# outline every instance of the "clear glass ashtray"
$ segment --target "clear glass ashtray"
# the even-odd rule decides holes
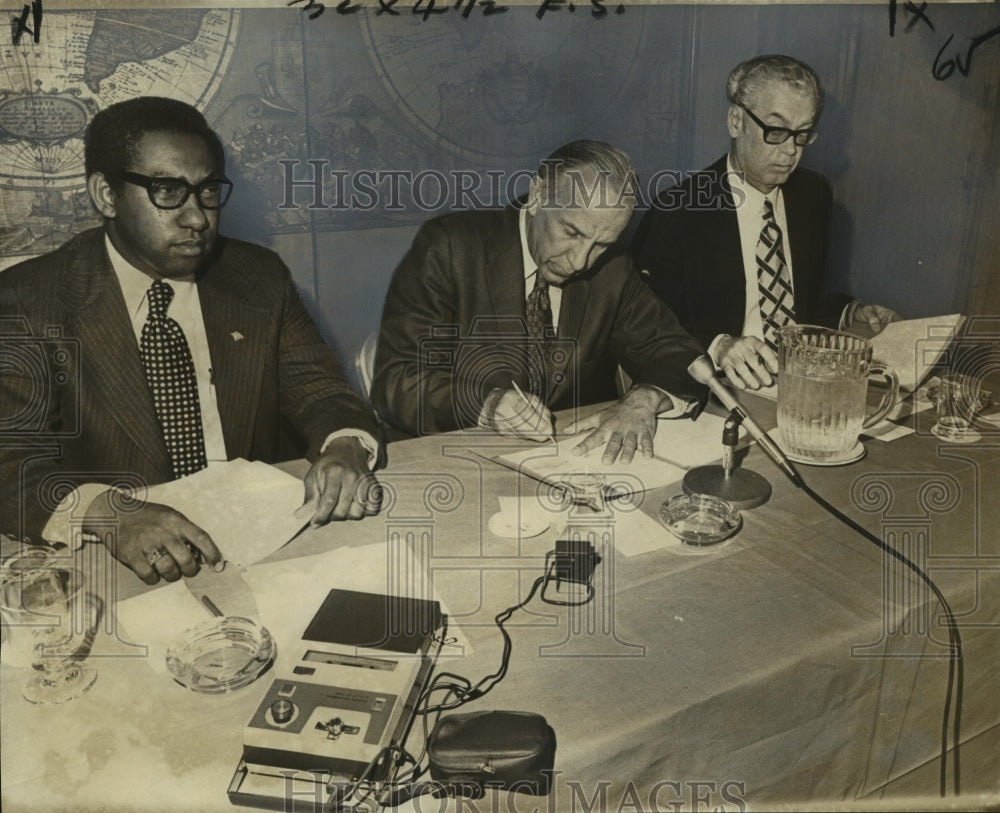
[[[212,619],[187,630],[167,649],[166,658],[168,671],[178,683],[195,692],[213,694],[230,692],[250,684],[270,665],[276,653],[276,646],[268,630],[254,620],[238,616],[225,616]]]
[[[604,507],[604,496],[606,481],[603,475],[588,473],[576,473],[565,475],[561,480],[567,489],[571,500],[576,503],[581,503],[589,506],[596,511],[602,511]]]
[[[742,516],[729,502],[710,495],[700,494],[682,495],[671,498],[661,506],[658,516],[671,533],[688,545],[707,546],[721,542],[735,533],[742,526]]]

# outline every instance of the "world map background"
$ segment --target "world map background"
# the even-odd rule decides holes
[[[0,162],[12,169],[2,177],[0,254],[38,253],[56,247],[70,233],[97,223],[86,196],[82,162],[82,129],[97,110],[122,99],[149,93],[183,99],[204,110],[223,138],[244,214],[255,212],[255,235],[301,229],[353,229],[412,221],[421,214],[409,199],[401,207],[378,205],[369,210],[337,208],[318,214],[304,204],[289,206],[283,161],[324,160],[342,172],[486,171],[493,168],[531,170],[565,127],[581,130],[608,109],[637,64],[642,37],[625,49],[588,21],[544,38],[514,38],[506,33],[521,21],[468,21],[457,14],[429,26],[411,15],[397,21],[368,16],[311,22],[293,10],[116,10],[47,12],[39,46],[5,49],[0,84]],[[570,73],[562,69],[573,60],[567,51],[583,48],[594,58]],[[594,105],[571,104],[585,93],[594,96]]]
[[[706,166],[726,151],[724,79],[735,62],[756,53],[786,52],[807,60],[822,77],[828,96],[817,142],[809,147],[802,162],[830,178],[835,195],[831,286],[869,301],[887,302],[906,317],[967,310],[969,291],[991,229],[984,221],[996,183],[995,143],[1000,134],[1000,37],[978,49],[971,74],[937,82],[931,73],[935,56],[950,33],[954,49],[997,24],[994,3],[934,7],[935,30],[901,23],[890,37],[885,5],[622,5],[622,13],[595,17],[585,5],[538,15],[534,4],[487,16],[481,11],[420,14],[335,13],[332,3],[317,20],[276,0],[273,7],[46,11],[39,43],[0,44],[0,268],[58,246],[73,234],[98,223],[84,189],[81,134],[95,111],[123,98],[150,92],[177,97],[198,106],[222,138],[235,191],[222,217],[223,232],[273,247],[285,259],[326,337],[348,361],[378,324],[387,283],[422,221],[455,208],[453,193],[438,200],[435,178],[424,189],[436,205],[422,207],[405,185],[397,201],[391,195],[391,173],[474,178],[485,201],[499,206],[526,187],[526,176],[554,147],[578,137],[610,141],[630,154],[644,181],[666,172],[668,179]],[[338,206],[331,172],[352,180],[381,172],[371,194]],[[329,182],[318,206],[306,185],[290,190],[289,179],[308,180],[316,170]],[[491,178],[504,180],[493,195]]]

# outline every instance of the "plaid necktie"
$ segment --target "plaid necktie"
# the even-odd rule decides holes
[[[785,258],[782,233],[776,222],[771,201],[765,198],[764,205],[763,223],[756,250],[759,301],[764,340],[772,349],[776,348],[775,331],[795,320],[791,280]]]
[[[180,325],[165,313],[175,292],[168,283],[158,279],[147,293],[148,316],[141,333],[140,353],[167,449],[171,459],[174,480],[195,472],[207,465],[196,377],[191,353]]]

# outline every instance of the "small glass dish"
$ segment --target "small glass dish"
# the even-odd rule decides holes
[[[236,690],[252,683],[272,662],[276,653],[276,646],[268,630],[254,620],[238,616],[223,616],[214,618],[187,630],[168,648],[166,655],[167,669],[176,681],[187,688],[198,693],[219,694]]]
[[[658,516],[672,534],[687,544],[697,546],[709,546],[721,542],[736,532],[742,526],[742,516],[730,503],[715,496],[694,493],[690,495],[679,495],[672,498],[661,506]]]
[[[940,387],[940,378],[934,377],[927,384],[925,394],[927,399],[932,405],[936,406]],[[977,403],[974,407],[973,412],[977,414],[989,407],[992,402],[992,392],[980,389]]]
[[[575,473],[564,476],[562,480],[569,492],[570,499],[575,503],[587,505],[597,512],[604,511],[606,481],[604,475],[588,473]]]

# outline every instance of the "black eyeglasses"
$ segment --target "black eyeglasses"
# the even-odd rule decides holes
[[[220,209],[227,203],[232,191],[232,183],[226,178],[208,179],[196,185],[192,185],[183,179],[170,177],[152,177],[126,171],[121,176],[128,182],[146,189],[150,200],[157,208],[167,210],[177,209],[184,205],[193,192],[198,203],[203,209],[214,210]]]
[[[794,143],[798,146],[805,146],[812,143],[816,140],[818,133],[812,128],[797,130],[767,125],[743,104],[738,104],[763,131],[763,140],[769,144],[782,144],[790,137],[794,138]]]

